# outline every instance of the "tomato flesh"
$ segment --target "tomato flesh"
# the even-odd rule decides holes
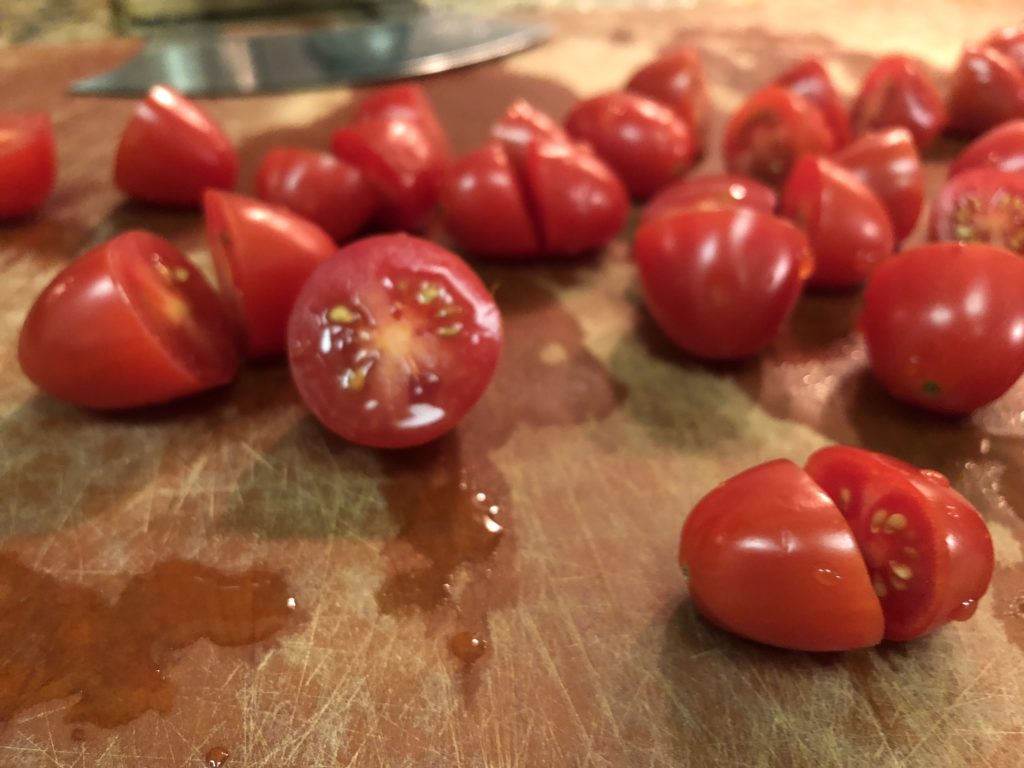
[[[966,171],[948,180],[938,194],[932,209],[931,236],[936,240],[990,243],[1024,255],[1024,173],[1013,173],[983,167]]]
[[[56,155],[51,121],[47,115],[39,113],[1,113],[0,118],[0,221],[20,218],[30,215],[39,209],[51,194],[56,180]]]

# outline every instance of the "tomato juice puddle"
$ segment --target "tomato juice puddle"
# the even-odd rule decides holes
[[[163,673],[173,653],[205,638],[218,646],[246,646],[266,639],[288,626],[296,617],[295,599],[280,574],[256,569],[229,574],[191,561],[169,560],[131,578],[113,603],[94,589],[62,581],[26,566],[10,553],[0,553],[0,729],[20,712],[48,701],[77,697],[65,713],[65,721],[109,728],[128,723],[150,710],[165,714],[172,709],[176,686]]]

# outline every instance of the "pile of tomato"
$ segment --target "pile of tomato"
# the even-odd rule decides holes
[[[848,111],[819,60],[802,61],[751,95],[727,122],[722,149],[727,174],[687,176],[707,152],[709,103],[699,52],[689,47],[666,52],[636,72],[617,90],[578,102],[560,124],[522,99],[510,105],[479,148],[454,158],[440,119],[418,85],[396,85],[372,93],[323,150],[279,146],[261,158],[253,196],[237,194],[238,159],[231,141],[207,113],[169,87],[157,86],[137,106],[118,145],[113,179],[127,197],[143,204],[203,209],[217,289],[174,245],[146,231],[122,233],[73,260],[38,296],[20,332],[19,359],[27,378],[54,397],[92,409],[130,409],[190,395],[232,381],[243,360],[286,355],[301,399],[327,428],[355,443],[388,449],[423,444],[451,430],[482,396],[496,369],[504,336],[494,297],[460,256],[421,236],[439,223],[456,250],[471,258],[524,262],[585,259],[621,233],[633,202],[643,203],[632,251],[648,311],[665,335],[685,353],[707,360],[733,360],[758,354],[773,342],[803,292],[864,290],[860,327],[874,376],[896,398],[939,413],[963,414],[999,398],[1024,372],[1024,31],[1016,27],[965,48],[944,99],[927,70],[908,56],[891,55],[875,63]],[[708,493],[685,520],[680,553],[694,603],[709,620],[748,638],[789,648],[838,650],[918,637],[950,620],[969,618],[992,577],[992,543],[982,518],[941,476],[868,451],[837,446],[814,453],[804,468],[782,460],[752,468]],[[42,209],[56,181],[54,137],[46,115],[0,115],[0,220],[20,220]],[[925,207],[921,154],[944,132],[976,138],[960,153],[931,208],[928,245],[900,249]]]

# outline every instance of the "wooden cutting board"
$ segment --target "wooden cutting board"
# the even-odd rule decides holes
[[[452,436],[416,452],[381,453],[350,446],[326,433],[304,412],[281,364],[252,366],[227,390],[141,413],[99,417],[36,394],[16,366],[17,332],[33,297],[58,269],[85,248],[132,227],[145,227],[168,237],[207,267],[200,217],[125,204],[111,182],[113,152],[132,103],[67,97],[67,83],[123,61],[134,42],[0,50],[0,102],[4,109],[46,109],[55,117],[61,164],[59,189],[38,219],[0,229],[0,766],[25,766],[303,766],[1016,766],[1024,739],[1024,385],[967,420],[944,420],[897,406],[871,382],[854,329],[857,295],[811,295],[802,300],[790,327],[763,358],[733,367],[707,367],[672,350],[644,316],[625,238],[587,263],[516,268],[478,265],[507,318],[507,346],[496,380],[482,403]],[[784,455],[798,461],[832,441],[863,445],[941,470],[984,512],[997,546],[997,575],[975,618],[913,643],[848,654],[810,655],[773,650],[730,637],[695,616],[676,564],[677,536],[686,511],[715,483],[752,464]],[[612,88],[663,45],[685,39],[703,47],[720,129],[724,117],[750,90],[806,54],[823,55],[847,95],[880,50],[910,50],[938,69],[950,67],[960,41],[1015,19],[1010,2],[892,4],[872,0],[852,10],[834,4],[702,5],[683,11],[551,15],[556,40],[528,54],[424,81],[459,149],[471,148],[509,101],[522,95],[561,119],[576,98]],[[350,116],[354,93],[334,90],[205,103],[240,146],[246,190],[260,155],[277,144],[325,147],[330,131]],[[933,191],[957,146],[944,142],[929,157],[928,178]]]

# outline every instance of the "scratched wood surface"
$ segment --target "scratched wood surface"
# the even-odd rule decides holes
[[[673,352],[645,320],[624,240],[587,264],[515,269],[479,265],[506,315],[508,344],[498,376],[483,402],[453,436],[423,451],[386,455],[349,446],[323,432],[302,410],[282,364],[248,368],[230,389],[171,406],[117,417],[91,415],[38,395],[16,368],[17,329],[35,293],[77,252],[126,228],[145,226],[163,234],[207,265],[198,215],[156,212],[125,204],[110,182],[114,145],[131,103],[66,97],[68,80],[112,66],[135,50],[131,42],[0,50],[0,102],[4,109],[47,109],[54,115],[61,163],[59,191],[38,219],[0,229],[0,560],[0,607],[21,584],[33,603],[20,625],[0,610],[7,659],[35,652],[68,687],[28,674],[13,695],[0,675],[0,766],[200,766],[208,759],[248,768],[344,766],[1015,766],[1024,744],[1024,385],[969,419],[950,422],[892,404],[866,376],[863,350],[853,333],[857,296],[811,296],[802,300],[791,326],[764,358],[736,367],[708,368]],[[715,483],[751,464],[784,455],[797,460],[832,440],[865,445],[943,470],[982,509],[996,541],[997,575],[975,618],[917,642],[854,653],[815,656],[777,651],[728,637],[694,615],[674,559],[678,531],[687,509]],[[702,5],[691,11],[551,15],[558,34],[551,44],[507,61],[431,78],[426,84],[460,150],[481,142],[488,122],[520,94],[561,118],[575,98],[610,88],[665,43],[684,38],[703,45],[719,127],[743,94],[801,56],[823,54],[846,95],[880,50],[910,49],[940,71],[952,63],[960,40],[1013,20],[1012,3],[870,3],[845,11],[836,4]],[[70,642],[70,615],[101,611],[99,652],[133,632],[130,595],[148,617],[174,598],[173,574],[191,568],[189,585],[227,579],[254,566],[297,603],[294,615],[241,640],[230,636],[137,642],[125,652],[145,656],[97,676]],[[321,145],[350,111],[353,93],[334,90],[208,103],[241,149],[244,190],[262,151],[277,144]],[[956,145],[943,143],[928,161],[933,189]],[[137,663],[158,676],[159,699],[133,683]],[[475,665],[457,660],[470,636],[488,644]],[[124,723],[107,729],[89,707]],[[198,603],[227,613],[215,595]],[[258,596],[248,603],[255,628]]]

